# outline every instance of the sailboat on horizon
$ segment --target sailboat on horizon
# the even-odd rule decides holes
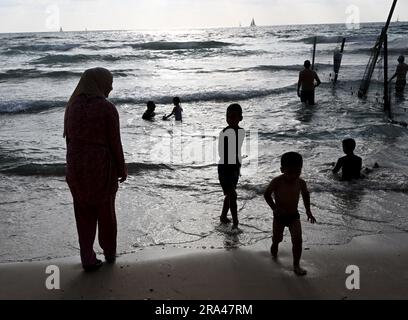
[[[250,25],[250,27],[256,27],[256,25],[253,17]]]
[[[399,14],[396,19],[395,19],[393,23],[398,26],[402,25],[404,23],[400,21],[399,16]]]

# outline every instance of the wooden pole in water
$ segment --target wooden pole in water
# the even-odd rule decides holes
[[[391,110],[389,93],[388,72],[388,37],[386,32],[384,35],[384,41],[383,45],[384,51],[384,111],[388,113],[389,118],[391,118]]]
[[[342,41],[342,43],[340,51],[341,57],[340,55],[339,60],[337,68],[336,67],[335,65],[335,76],[333,82],[335,84],[337,82],[339,69],[340,69],[341,61],[342,56],[344,49],[346,38],[343,38]]]
[[[343,53],[346,39],[347,38],[343,38],[341,48],[341,53]]]
[[[389,25],[397,3],[397,0],[394,0],[392,5],[385,25],[380,36],[377,41],[373,49],[373,51],[365,70],[364,75],[359,88],[358,95],[359,98],[364,98],[366,95],[370,84],[371,78],[373,73],[381,50],[383,46],[384,36],[387,32]]]
[[[397,2],[397,0],[394,0],[390,11],[386,22],[385,28],[385,32],[387,32],[388,28],[392,18]]]
[[[317,40],[317,36],[315,36],[314,40],[313,49],[312,64],[312,65],[311,69],[314,70],[315,60],[316,46]]]

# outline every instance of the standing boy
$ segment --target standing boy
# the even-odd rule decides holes
[[[242,107],[238,104],[232,104],[227,108],[226,119],[228,126],[221,131],[219,138],[219,152],[220,160],[218,166],[218,177],[225,196],[222,211],[220,218],[221,223],[225,223],[226,224],[232,222],[227,217],[228,212],[230,209],[233,222],[233,229],[238,229],[237,200],[237,196],[236,189],[239,178],[242,159],[241,154],[241,149],[245,135],[244,129],[240,128],[238,124],[243,119],[242,114]]]
[[[174,97],[173,100],[174,107],[171,113],[168,115],[163,116],[163,120],[167,120],[169,118],[174,115],[176,121],[182,121],[182,114],[183,110],[180,104],[181,102],[179,97]]]
[[[279,244],[283,239],[284,228],[288,227],[291,235],[293,259],[293,269],[296,274],[304,276],[307,271],[300,267],[300,261],[302,250],[302,234],[300,218],[298,210],[298,204],[301,193],[302,196],[308,220],[312,223],[317,222],[311,212],[310,205],[310,195],[306,183],[300,176],[303,164],[302,156],[298,153],[294,152],[288,152],[281,156],[281,170],[282,174],[272,180],[264,194],[265,200],[273,211],[273,231],[271,253],[274,258],[277,258]],[[273,195],[275,200],[271,196]]]

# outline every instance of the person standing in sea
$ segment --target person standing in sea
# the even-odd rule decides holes
[[[395,86],[396,94],[400,96],[403,95],[406,84],[406,78],[408,70],[408,66],[405,62],[404,64],[405,57],[401,55],[401,56],[398,57],[398,65],[394,74],[390,79],[389,82],[390,82],[395,78],[397,78]]]
[[[84,72],[66,107],[64,119],[64,136],[67,146],[66,163],[66,179],[72,195],[80,248],[80,253],[82,265],[85,271],[92,271],[97,269],[102,265],[102,261],[97,258],[93,248],[97,226],[99,243],[104,252],[105,260],[109,263],[115,262],[117,241],[117,224],[115,210],[115,198],[118,187],[118,180],[122,183],[127,179],[127,173],[120,135],[119,116],[115,107],[107,98],[112,89],[113,75],[105,68],[92,68]]]
[[[220,160],[218,166],[218,175],[220,184],[224,194],[224,198],[220,222],[224,224],[227,224],[231,222],[227,217],[228,211],[231,211],[232,221],[233,223],[232,230],[238,231],[238,223],[239,225],[237,206],[237,194],[236,190],[240,174],[242,162],[241,150],[245,135],[245,130],[238,125],[243,120],[242,111],[242,107],[238,104],[234,103],[227,108],[226,117],[227,126],[220,132],[219,141],[219,152]]]
[[[319,86],[321,82],[316,72],[310,68],[311,64],[309,60],[304,61],[304,70],[300,71],[299,78],[297,88],[297,95],[301,98],[301,102],[305,103],[309,105],[315,105],[315,88]]]

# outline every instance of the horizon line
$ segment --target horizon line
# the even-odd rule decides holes
[[[61,31],[57,29],[53,31],[18,31],[4,32],[0,31],[0,34],[9,34],[32,33],[51,33],[88,32],[93,32],[132,31],[161,31],[184,30],[223,29],[246,28],[252,28],[248,25],[249,26],[223,26],[201,27],[189,27],[163,28],[146,28],[124,29],[88,29],[72,30],[70,29]],[[327,22],[323,23],[314,23],[286,24],[258,25],[254,28],[261,27],[298,26],[325,25],[336,25],[345,24],[347,23],[331,22]],[[360,24],[367,24],[386,23],[383,21],[367,21],[363,22],[360,22]],[[403,23],[408,21],[393,21],[390,23]]]

